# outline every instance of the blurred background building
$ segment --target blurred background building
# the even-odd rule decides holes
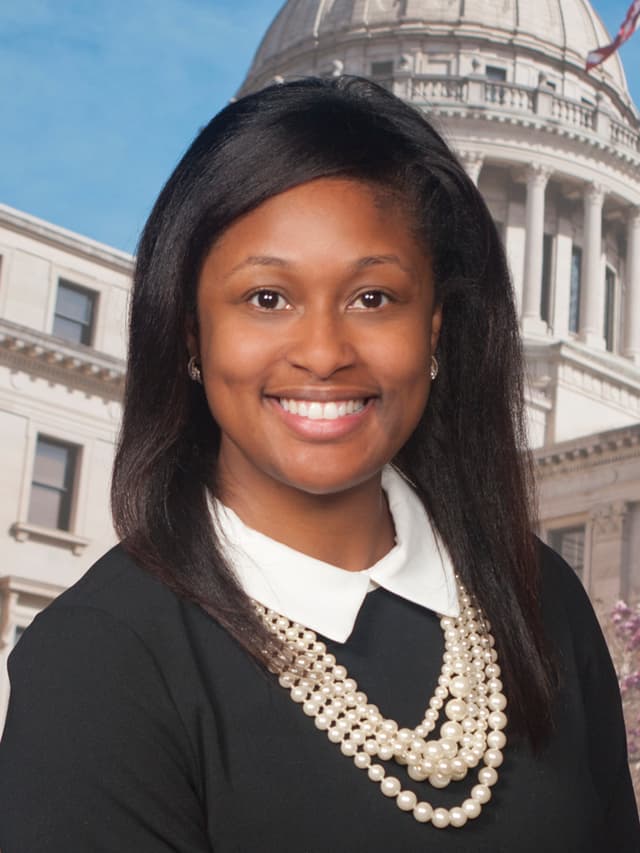
[[[611,40],[588,0],[288,0],[263,38],[240,94],[299,76],[354,74],[370,77],[427,113],[449,140],[486,200],[506,245],[521,320],[529,373],[527,397],[531,436],[539,472],[541,534],[574,565],[593,599],[606,603],[640,593],[640,120],[616,54],[588,75],[583,68],[588,51]],[[0,658],[4,658],[34,614],[75,579],[115,540],[109,519],[108,486],[124,376],[125,313],[133,263],[132,257],[11,209],[0,207],[0,469]],[[8,684],[0,676],[0,710],[7,700]]]

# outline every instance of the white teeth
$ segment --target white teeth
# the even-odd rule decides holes
[[[317,401],[302,401],[298,400],[281,398],[279,402],[282,407],[285,411],[315,420],[332,420],[361,411],[364,407],[365,403],[363,399],[344,401],[329,401],[325,403]]]
[[[311,402],[308,407],[308,419],[322,419],[324,407],[321,403],[317,402]]]
[[[330,402],[325,404],[324,409],[324,419],[337,419],[338,415],[338,407],[336,403]]]

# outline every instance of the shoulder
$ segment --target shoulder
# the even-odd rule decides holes
[[[211,618],[198,606],[180,598],[162,582],[137,564],[119,544],[101,557],[80,580],[63,593],[34,619],[12,653],[12,669],[30,662],[35,666],[47,660],[75,661],[78,666],[92,665],[101,666],[107,658],[117,660],[122,673],[130,673],[152,663],[164,671],[171,662],[188,654],[190,626],[206,623],[215,631]]]
[[[541,577],[541,592],[543,611],[547,616],[554,616],[561,619],[566,618],[572,623],[590,623],[597,622],[593,608],[586,591],[580,579],[576,573],[561,556],[544,543],[538,542]]]
[[[92,565],[85,574],[54,601],[50,609],[78,607],[96,607],[120,615],[126,611],[125,603],[141,601],[147,603],[151,600],[156,604],[163,603],[167,606],[175,596],[169,589],[150,573],[138,565],[121,544],[111,549]]]

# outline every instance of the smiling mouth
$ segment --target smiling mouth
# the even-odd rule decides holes
[[[284,398],[278,398],[279,404],[285,411],[298,416],[312,420],[334,420],[358,413],[363,410],[368,402],[368,398],[363,398],[347,400],[325,401],[326,402]]]

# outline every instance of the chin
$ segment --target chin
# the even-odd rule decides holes
[[[306,494],[316,496],[328,496],[345,492],[379,476],[385,463],[381,465],[369,467],[364,471],[327,470],[326,468],[315,470],[308,470],[296,474],[292,472],[282,473],[278,479],[288,486]]]

